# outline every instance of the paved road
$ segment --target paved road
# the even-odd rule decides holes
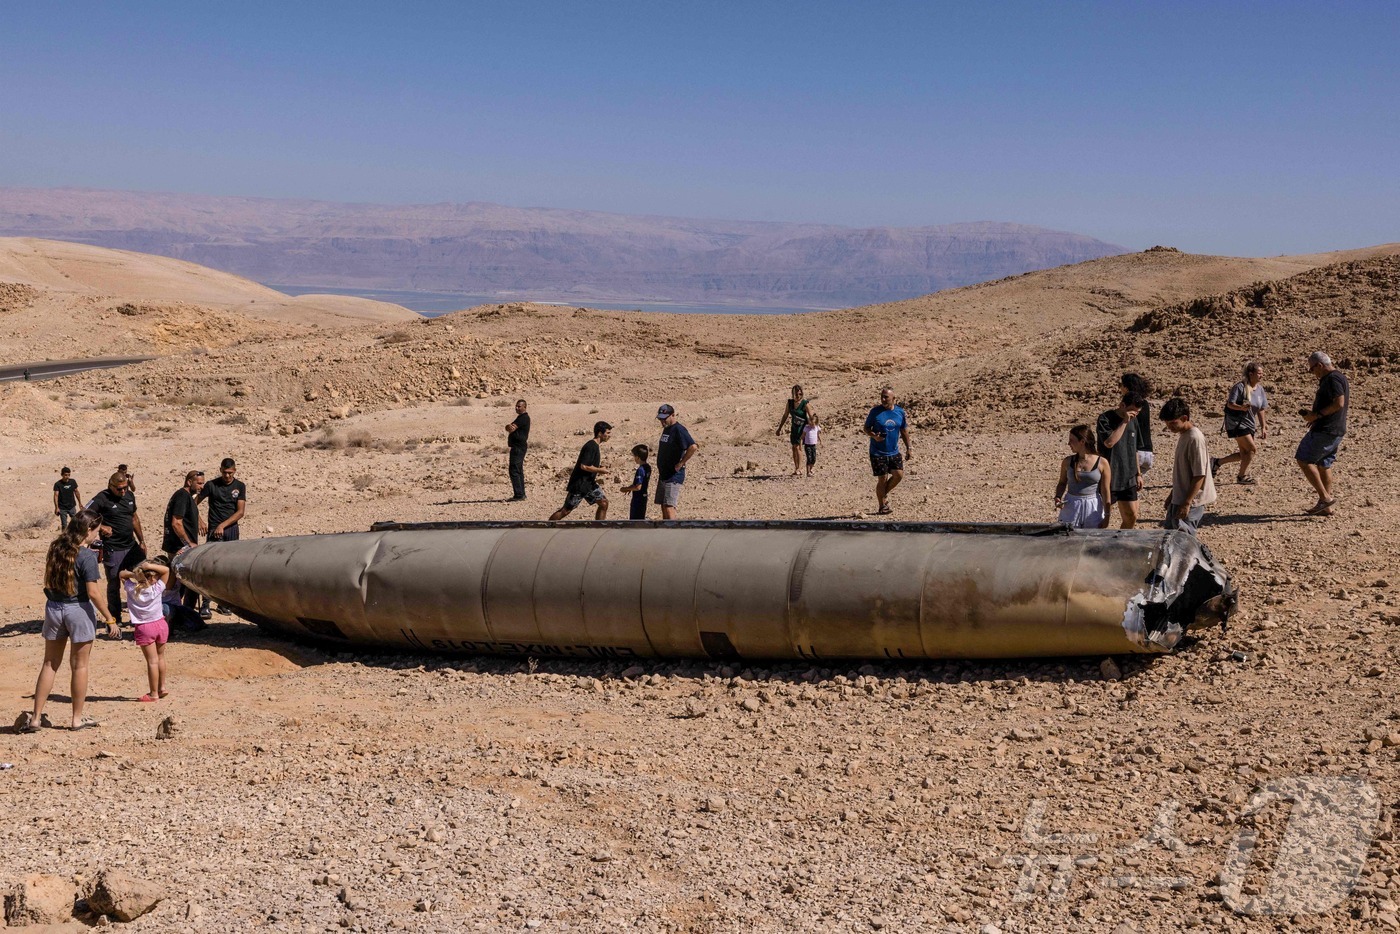
[[[110,357],[63,361],[48,361],[4,366],[0,366],[0,382],[26,379],[25,373],[27,369],[29,381],[55,378],[96,369],[115,368],[152,359],[149,355],[136,357]]]

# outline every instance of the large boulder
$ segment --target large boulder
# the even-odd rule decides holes
[[[31,874],[13,886],[4,896],[4,919],[10,926],[20,926],[54,924],[72,920],[75,900],[75,886],[68,880],[59,876],[43,874]]]
[[[102,870],[94,879],[86,899],[90,910],[96,914],[109,916],[121,922],[130,922],[152,910],[164,898],[153,883],[138,879],[118,870]]]

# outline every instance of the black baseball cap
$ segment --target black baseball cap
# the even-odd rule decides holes
[[[660,420],[663,420],[676,414],[675,408],[669,404],[664,404],[659,407],[656,418]]]

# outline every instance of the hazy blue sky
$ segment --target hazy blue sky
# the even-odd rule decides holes
[[[1358,246],[1400,238],[1400,3],[1373,2],[827,2],[599,2],[147,3],[106,1],[6,4],[0,38],[0,185],[95,187],[382,202],[482,201],[637,213],[910,226],[974,220],[1016,221],[1087,233],[1134,248],[1162,242],[1195,251],[1264,255]]]

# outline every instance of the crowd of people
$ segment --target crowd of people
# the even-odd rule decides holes
[[[247,502],[247,490],[231,457],[223,459],[216,478],[206,483],[204,471],[188,470],[182,485],[169,497],[162,523],[161,553],[151,554],[137,501],[135,477],[126,464],[119,464],[105,487],[80,508],[81,496],[71,469],[65,466],[53,488],[54,508],[61,530],[47,551],[44,574],[45,614],[41,630],[46,647],[37,679],[32,710],[22,713],[14,725],[17,732],[32,732],[51,724],[44,708],[66,653],[71,670],[72,730],[96,728],[97,721],[84,713],[89,661],[100,624],[109,640],[122,641],[122,609],[127,609],[134,643],[142,651],[148,691],[137,699],[150,704],[168,696],[165,653],[172,623],[195,629],[211,616],[210,604],[172,579],[171,562],[180,552],[197,544],[201,536],[211,541],[237,541]],[[201,516],[200,505],[207,503],[207,511]]]
[[[1077,528],[1109,528],[1111,507],[1117,505],[1123,529],[1135,527],[1139,517],[1138,502],[1145,472],[1153,462],[1147,381],[1132,372],[1122,377],[1119,405],[1101,414],[1092,432],[1087,425],[1074,425],[1069,434],[1070,454],[1062,460],[1054,496],[1060,521]],[[1177,439],[1170,489],[1164,504],[1164,527],[1196,533],[1208,508],[1218,500],[1216,478],[1223,466],[1238,464],[1234,483],[1248,486],[1258,482],[1250,471],[1268,434],[1268,397],[1262,383],[1263,367],[1253,360],[1243,364],[1242,379],[1231,386],[1224,403],[1223,433],[1236,444],[1236,451],[1212,457],[1204,434],[1194,421],[1188,402],[1176,396],[1163,402],[1157,417]],[[1294,454],[1295,462],[1318,499],[1305,513],[1317,516],[1333,516],[1336,506],[1331,471],[1346,433],[1350,391],[1348,379],[1324,351],[1310,354],[1306,366],[1318,383],[1312,405],[1298,410],[1308,426]]]
[[[194,628],[210,616],[209,600],[181,587],[171,574],[172,559],[201,540],[236,541],[247,506],[247,490],[232,458],[224,458],[213,481],[192,469],[168,500],[162,523],[161,555],[150,555],[137,503],[135,477],[125,464],[118,465],[105,487],[83,507],[78,482],[66,466],[53,486],[53,508],[61,530],[48,549],[44,571],[45,615],[42,631],[46,649],[36,682],[33,709],[19,715],[15,731],[29,733],[51,724],[44,708],[70,643],[72,730],[98,726],[84,711],[91,650],[101,623],[109,639],[122,640],[122,609],[127,608],[135,644],[142,649],[148,691],[138,701],[152,703],[169,696],[165,652],[172,620]],[[1144,474],[1154,462],[1148,382],[1128,372],[1120,378],[1118,405],[1100,414],[1094,426],[1079,423],[1068,431],[1069,455],[1061,460],[1053,499],[1061,522],[1076,528],[1109,528],[1114,505],[1125,530],[1137,525]],[[1164,502],[1164,528],[1194,534],[1217,497],[1216,476],[1224,465],[1237,465],[1235,484],[1256,484],[1251,470],[1268,435],[1269,400],[1262,384],[1263,367],[1251,360],[1225,398],[1222,431],[1237,449],[1215,458],[1185,399],[1170,397],[1159,407],[1158,420],[1177,438],[1170,487]],[[1318,383],[1312,405],[1298,410],[1308,426],[1293,457],[1317,499],[1307,514],[1330,517],[1337,508],[1332,473],[1346,429],[1351,390],[1346,376],[1323,351],[1309,356],[1306,366]],[[618,491],[630,494],[629,520],[647,519],[651,483],[663,520],[676,520],[688,466],[700,448],[671,403],[657,408],[660,431],[653,468],[649,444],[632,445],[632,480]],[[889,499],[912,456],[909,423],[892,387],[884,386],[863,423],[879,516],[894,512]],[[596,520],[607,517],[609,502],[602,480],[613,469],[604,461],[603,446],[611,440],[614,425],[600,420],[580,449],[566,485],[564,504],[549,517],[558,522],[584,503],[594,506]],[[794,384],[775,433],[789,432],[794,477],[813,475],[821,423],[802,386]],[[513,502],[526,499],[524,467],[531,432],[528,404],[521,398],[506,429]]]

